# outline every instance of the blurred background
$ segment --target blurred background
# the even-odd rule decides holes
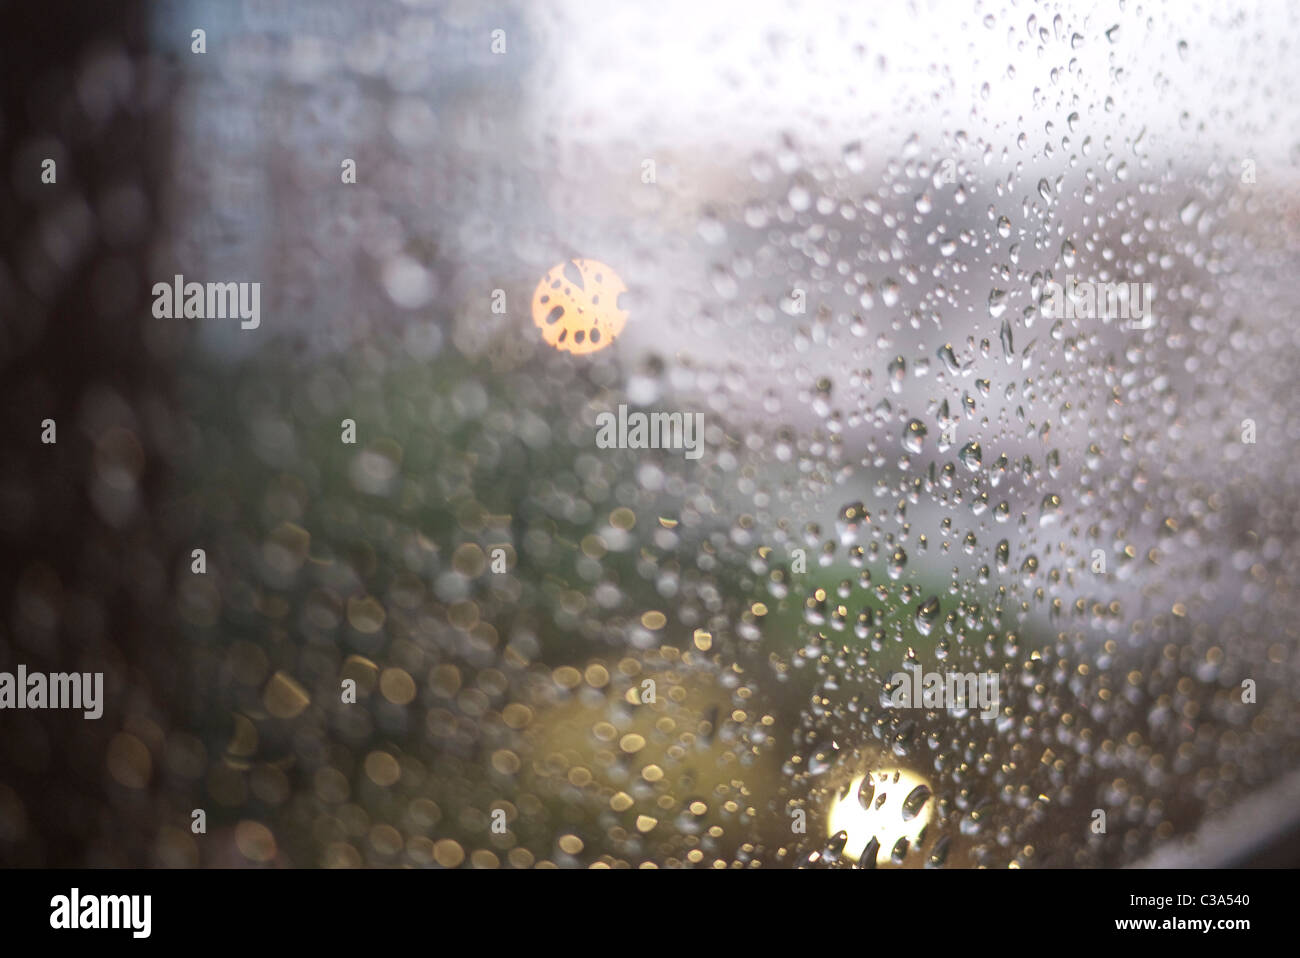
[[[12,866],[585,867],[1055,867],[1300,864],[1300,680],[1295,382],[1300,206],[1297,15],[1289,5],[975,2],[635,4],[299,0],[7,4],[1,12],[0,413],[7,445],[0,461],[0,670],[104,671],[105,714],[0,711],[0,864]],[[546,273],[577,258],[603,263],[625,283],[623,332],[584,356],[548,346],[532,298]],[[885,708],[891,676],[902,667],[999,676],[999,715]],[[704,452],[598,448],[595,417],[618,408],[704,415]],[[261,283],[261,322],[154,316],[152,286],[180,274],[189,281]],[[1150,323],[1053,316],[1043,294],[1065,281],[1151,283]]]

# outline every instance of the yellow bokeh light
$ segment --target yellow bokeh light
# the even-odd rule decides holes
[[[540,280],[535,290],[532,303],[532,316],[546,343],[559,350],[582,356],[608,347],[621,332],[629,314],[619,306],[618,297],[627,291],[621,278],[607,265],[595,260],[574,259],[556,265]]]
[[[902,769],[885,769],[869,773],[870,783],[865,791],[861,788],[868,775],[856,776],[830,806],[827,817],[829,837],[842,831],[848,833],[842,856],[856,863],[874,836],[879,846],[876,857],[877,864],[888,863],[893,849],[900,839],[907,839],[909,848],[915,849],[925,828],[932,819],[934,802],[925,779],[913,772]],[[860,798],[860,792],[866,796],[866,805]]]

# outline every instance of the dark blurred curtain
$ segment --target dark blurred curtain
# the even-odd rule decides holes
[[[185,769],[198,744],[169,734],[186,701],[169,593],[184,556],[164,503],[169,471],[165,453],[176,441],[166,339],[149,339],[148,259],[161,213],[170,65],[147,54],[149,4],[141,0],[24,2],[0,4],[0,154],[4,155],[0,191],[0,411],[4,446],[0,456],[0,671],[104,671],[104,716],[93,722],[77,711],[0,711],[0,866],[39,866],[181,864],[192,859]],[[56,420],[57,444],[42,443],[42,420]],[[57,182],[41,183],[43,159],[57,162]]]

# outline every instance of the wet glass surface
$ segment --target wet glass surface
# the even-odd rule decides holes
[[[149,136],[102,181],[78,181],[30,217],[36,252],[7,254],[0,291],[12,304],[49,302],[80,237],[94,237],[103,320],[131,329],[142,371],[163,384],[79,372],[78,439],[94,450],[61,468],[105,538],[104,563],[138,569],[116,590],[67,587],[108,580],[88,559],[17,559],[5,662],[85,645],[89,661],[110,661],[108,728],[83,763],[99,808],[152,804],[137,829],[52,842],[23,781],[0,779],[0,836],[17,862],[542,867],[1010,867],[1128,865],[1179,847],[1209,821],[1238,829],[1198,864],[1231,857],[1294,814],[1300,479],[1294,457],[1299,168],[1295,13],[1282,3],[1231,14],[1216,7],[1066,4],[767,4],[287,3],[186,0],[143,12],[141,52],[105,42],[65,77],[80,113],[15,152],[39,159],[76,125],[137,114],[157,86]],[[150,614],[170,666],[146,680],[134,665],[152,654],[109,630],[71,625],[70,590],[106,607],[125,594]],[[260,283],[258,317],[158,316],[156,286],[189,283]],[[5,477],[6,531],[20,538],[43,470],[32,454]],[[22,332],[11,324],[6,362],[32,364]],[[115,312],[116,282],[151,289]],[[35,776],[40,746],[7,744]]]

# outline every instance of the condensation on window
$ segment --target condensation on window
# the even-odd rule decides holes
[[[162,234],[150,251],[149,280],[261,283],[260,322],[146,318],[178,366],[168,504],[205,551],[206,573],[191,574],[188,548],[173,581],[188,708],[153,744],[185,737],[177,807],[204,807],[231,863],[472,867],[1054,867],[1233,862],[1293,823],[1300,760],[1297,413],[1300,157],[1296,12],[1286,4],[1006,3],[374,3],[185,0],[151,9],[150,42],[175,70]],[[175,828],[149,854],[164,863],[208,864],[212,847]]]
[[[248,763],[290,761],[292,788],[260,817],[296,860],[326,864],[990,867],[1131,864],[1281,780],[1297,765],[1294,520],[1300,488],[1291,453],[1297,186],[1294,15],[1280,5],[1245,14],[1141,5],[773,5],[679,3],[632,9],[555,5],[324,5],[307,22],[277,5],[252,3],[208,34],[227,49],[189,79],[172,185],[193,239],[172,249],[188,271],[266,273],[271,323],[260,338],[216,325],[193,388],[211,398],[195,421],[230,457],[220,470],[195,457],[227,582],[195,601],[205,667],[252,655],[263,668],[210,700],[261,727],[262,671],[293,678],[311,704],[254,748]],[[581,286],[588,259],[625,282],[626,323],[605,349],[560,350],[532,307],[542,277]],[[600,446],[596,424],[621,408],[702,418],[702,453]],[[558,287],[547,313],[568,309],[575,336],[589,317]],[[338,702],[341,675],[363,690],[357,708]],[[355,449],[336,436],[342,418],[359,423]],[[339,184],[342,160],[355,160],[356,185]]]

